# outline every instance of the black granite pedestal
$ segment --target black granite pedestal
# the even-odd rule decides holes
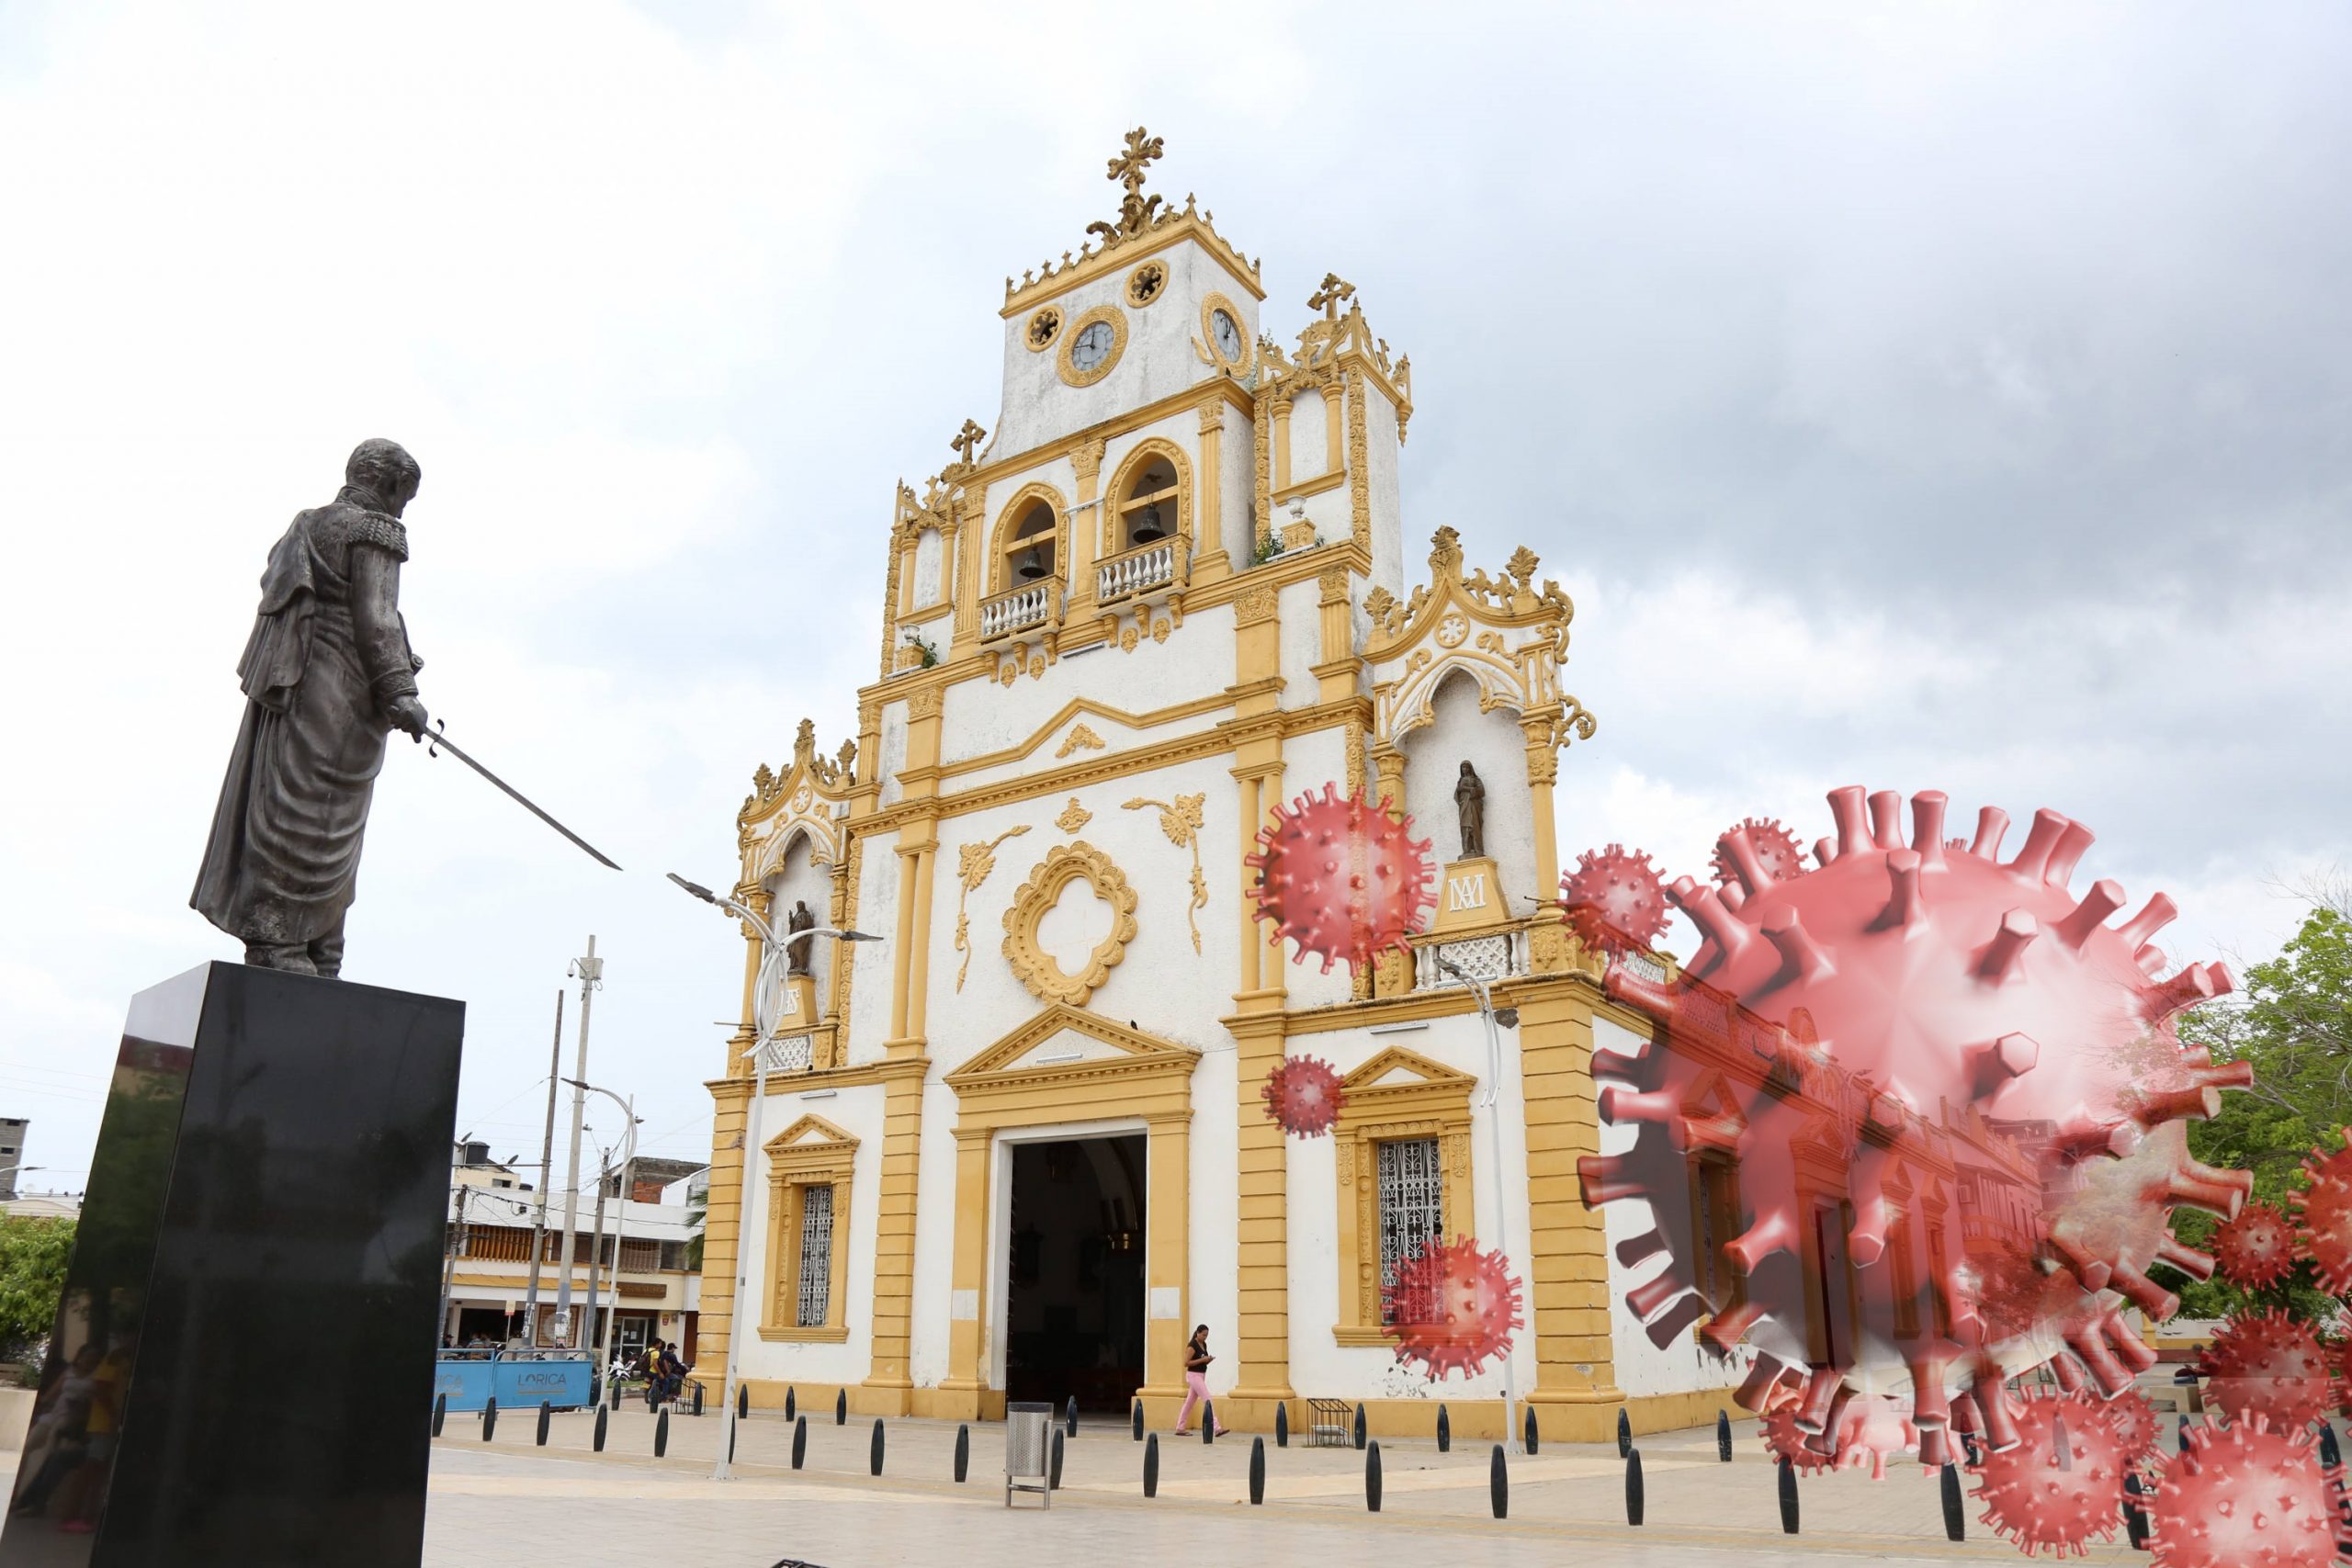
[[[0,1550],[0,1568],[56,1563],[84,1568],[413,1568],[421,1561],[438,1302],[464,1007],[456,1001],[216,962],[141,992],[133,1000],[115,1069],[51,1348]]]

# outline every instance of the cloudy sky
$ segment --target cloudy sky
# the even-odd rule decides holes
[[[398,744],[384,771],[351,936],[351,978],[466,998],[471,1010],[459,1128],[535,1157],[553,998],[591,931],[607,960],[591,1077],[640,1100],[649,1151],[707,1157],[708,1097],[741,965],[732,929],[658,875],[730,876],[733,815],[757,761],[783,761],[804,713],[836,747],[875,669],[891,482],[933,471],[965,416],[993,423],[1003,276],[1074,245],[1114,204],[1102,162],[1139,120],[1167,139],[1156,187],[1194,193],[1264,269],[1270,327],[1295,333],[1326,269],[1353,279],[1375,330],[1413,356],[1418,409],[1405,458],[1408,538],[1450,523],[1490,570],[1523,541],[1577,600],[1571,687],[1601,720],[1563,764],[1563,847],[1625,840],[1696,872],[1716,830],[1752,813],[1826,832],[1825,790],[1849,782],[2077,816],[2101,834],[2085,871],[2182,901],[2175,949],[2262,956],[2297,919],[2276,887],[2345,863],[2352,536],[2352,13],[2338,6],[1623,6],[1527,9],[1189,5],[1176,8],[508,5],[250,7],[0,0],[0,652],[10,673],[0,795],[0,1112],[33,1118],[29,1184],[78,1188],[127,995],[233,946],[185,906],[242,702],[233,675],[266,550],[294,510],[328,500],[356,439],[395,436],[424,464],[404,595],[428,705],[454,734],[628,867],[598,869],[450,762]]]

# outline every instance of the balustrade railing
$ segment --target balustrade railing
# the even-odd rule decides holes
[[[1099,562],[1097,569],[1096,603],[1102,606],[1167,588],[1182,589],[1189,579],[1189,541],[1180,534],[1133,547]]]
[[[1023,633],[1057,628],[1062,617],[1063,585],[1059,578],[1046,578],[1022,584],[982,600],[978,611],[980,640],[989,641]]]

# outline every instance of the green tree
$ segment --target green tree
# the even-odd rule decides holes
[[[8,1215],[0,1217],[0,1344],[12,1355],[46,1337],[51,1331],[76,1232],[75,1222],[70,1219]]]
[[[2345,1148],[2345,1129],[2352,1123],[2352,910],[2343,891],[2320,899],[2278,956],[2246,969],[2240,992],[2185,1014],[2179,1031],[2184,1044],[2206,1047],[2217,1062],[2247,1061],[2255,1067],[2253,1089],[2224,1092],[2219,1115],[2188,1126],[2190,1152],[2208,1164],[2252,1171],[2255,1199],[2279,1206],[2305,1185],[2301,1164],[2315,1150],[2327,1154]],[[2309,1265],[2301,1261],[2279,1284],[2250,1292],[2221,1279],[2193,1283],[2165,1269],[2164,1282],[2180,1292],[2187,1315],[2215,1318],[2240,1310],[2281,1307],[2306,1322],[2328,1323],[2340,1306],[2320,1288]],[[2209,1252],[2216,1220],[2194,1210],[2176,1210],[2175,1231],[2188,1245]]]

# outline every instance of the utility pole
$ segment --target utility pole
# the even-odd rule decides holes
[[[595,937],[590,935],[586,955],[574,961],[569,971],[581,981],[581,1011],[574,1077],[575,1081],[560,1263],[556,1319],[556,1336],[564,1346],[576,1347],[581,1341],[573,1330],[571,1314],[572,1252],[578,1215],[578,1183],[585,1108],[584,1090],[577,1085],[585,1079],[593,992],[601,987],[602,961],[595,956]]]
[[[564,996],[560,987],[557,993],[539,1187],[531,1247],[531,1265],[526,1307],[526,1336],[528,1345],[536,1348],[541,1341],[537,1308],[543,1257],[559,1077]]]
[[[615,1197],[615,1256],[611,1273],[612,1299],[597,1345],[595,1363],[599,1379],[611,1360],[613,1340],[617,1337],[617,1314],[621,1292],[622,1257],[625,1240],[626,1213],[632,1185],[637,1120],[634,1116],[634,1094],[626,1100],[625,1151],[620,1165],[622,1190]],[[600,1178],[599,1190],[601,1204],[605,1184]],[[592,1329],[594,1325],[592,1284]]]
[[[598,1176],[587,1290],[586,1320],[581,1339],[592,1351],[591,1387],[602,1400],[604,1364],[593,1356],[601,1337],[599,1330],[599,1289],[608,1168],[604,1165],[608,1151],[599,1150],[600,1172]]]

